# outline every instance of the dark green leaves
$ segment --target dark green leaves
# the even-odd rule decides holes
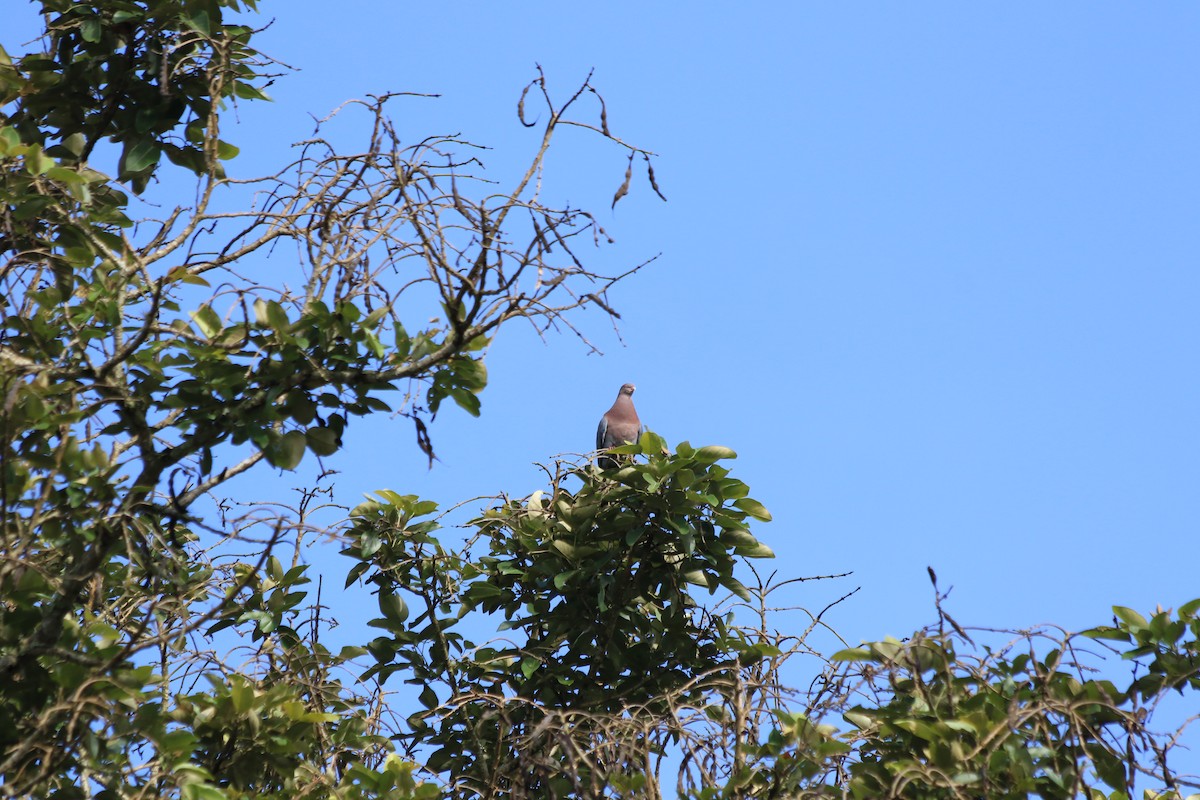
[[[150,15],[143,3],[123,2],[62,4],[43,1],[47,16],[50,53],[30,53],[18,59],[11,69],[0,66],[0,96],[7,102],[19,96],[10,124],[61,141],[78,137],[83,144],[73,157],[84,160],[98,141],[106,139],[122,144],[118,179],[129,182],[137,194],[145,191],[165,151],[172,161],[199,173],[221,174],[219,164],[208,164],[201,140],[180,146],[171,134],[186,117],[206,122],[213,108],[210,86],[222,86],[225,94],[248,100],[266,99],[256,84],[255,53],[249,46],[250,28],[225,24],[223,8],[240,6],[227,0],[209,0],[200,4],[176,0],[155,4]],[[214,142],[218,160],[233,158],[237,149],[226,143]],[[187,39],[165,50],[162,43],[185,31]],[[236,76],[236,80],[213,80],[221,75]],[[103,91],[90,91],[90,87],[103,85]]]
[[[1200,627],[1194,615],[1200,603],[1184,605],[1177,614],[1159,610],[1150,619],[1127,607],[1114,607],[1118,626],[1094,628],[1074,635],[1051,629],[1014,633],[1001,650],[978,648],[952,625],[939,625],[901,641],[892,638],[838,651],[829,660],[841,666],[835,679],[854,676],[885,692],[882,703],[848,706],[842,716],[854,729],[841,736],[851,747],[851,760],[822,767],[847,775],[846,789],[853,798],[888,795],[897,775],[905,775],[905,797],[958,797],[963,789],[974,796],[1107,797],[1129,797],[1133,752],[1156,749],[1148,702],[1170,685],[1200,687],[1200,667],[1195,658]],[[1124,685],[1095,677],[1103,667],[1089,638],[1125,643],[1123,657],[1140,659],[1143,670]]]
[[[475,359],[465,355],[452,358],[436,372],[427,397],[430,412],[436,415],[444,399],[449,398],[473,416],[480,416],[480,402],[477,395],[486,387],[487,381],[486,367],[481,359]]]
[[[305,434],[308,446],[315,455],[322,456],[332,455],[340,448],[340,438],[334,430],[324,427],[315,427],[307,430]]]
[[[739,557],[768,557],[771,553],[746,528],[751,517],[769,517],[761,505],[745,497],[745,487],[714,462],[734,455],[725,447],[692,448],[685,443],[672,456],[660,436],[646,431],[637,443],[613,449],[636,458],[613,476],[587,471],[581,488],[573,494],[560,485],[550,498],[538,491],[524,503],[512,502],[496,508],[474,523],[491,536],[492,554],[481,563],[486,581],[474,584],[470,593],[482,610],[501,612],[533,640],[544,642],[546,655],[539,661],[522,660],[522,692],[547,692],[549,697],[580,696],[603,704],[622,697],[625,673],[637,676],[638,692],[658,692],[702,663],[705,637],[684,611],[697,606],[689,587],[701,587],[706,595],[722,587],[747,600],[751,594],[733,575]],[[579,642],[588,637],[589,647],[556,651],[562,642]],[[556,665],[534,675],[527,666],[535,662]]]
[[[472,522],[487,547],[486,553],[447,552],[431,535],[437,525],[421,517],[436,510],[413,497],[383,490],[354,509],[346,554],[356,561],[347,580],[379,586],[380,617],[368,624],[385,632],[369,647],[374,660],[363,678],[405,679],[422,686],[419,700],[426,710],[410,716],[411,741],[435,749],[428,765],[456,774],[486,775],[492,764],[520,758],[518,740],[495,729],[494,701],[514,695],[529,703],[504,708],[506,731],[538,726],[538,707],[571,709],[590,715],[614,713],[632,703],[664,714],[670,698],[694,682],[721,675],[722,664],[746,668],[782,654],[776,646],[731,635],[725,623],[706,622],[704,601],[720,589],[747,603],[756,595],[733,575],[744,554],[766,555],[770,552],[748,530],[753,517],[735,504],[747,498],[748,488],[715,462],[732,454],[727,448],[693,448],[684,442],[673,455],[658,435],[649,432],[625,449],[632,460],[615,475],[586,468],[573,476],[583,483],[572,491],[561,483],[526,498],[499,503]],[[501,639],[477,648],[459,633],[459,623],[471,612],[489,615]]]
[[[295,430],[279,435],[271,434],[268,445],[262,450],[268,461],[273,465],[282,469],[291,470],[298,466],[303,457],[308,441],[304,432]]]
[[[161,154],[161,149],[153,139],[141,139],[127,143],[121,158],[119,172],[119,179],[128,180],[133,174],[145,172],[157,165]]]
[[[401,596],[387,592],[381,592],[379,599],[380,610],[386,620],[393,625],[402,625],[407,619],[409,615],[408,607]]]
[[[520,683],[558,680],[557,692],[598,691],[576,683],[578,663],[560,669],[540,643],[528,659],[502,645],[477,648],[456,627],[474,609],[512,607],[517,594],[539,589],[530,607],[501,620],[514,638],[533,630],[557,595],[586,595],[591,607],[611,616],[634,608],[609,565],[618,545],[644,549],[671,585],[651,587],[665,620],[620,656],[628,664],[658,664],[665,643],[676,672],[663,685],[684,685],[694,652],[710,665],[717,645],[702,636],[669,640],[659,629],[693,634],[681,575],[695,575],[708,587],[746,592],[732,576],[721,573],[732,549],[715,532],[743,515],[728,502],[746,495],[722,470],[709,471],[720,452],[673,473],[631,466],[632,491],[683,493],[669,503],[709,502],[708,518],[665,521],[674,549],[659,546],[593,497],[582,505],[549,497],[529,510],[568,521],[536,544],[537,524],[513,533],[556,573],[520,573],[541,586],[499,584],[522,571],[446,551],[431,536],[436,506],[399,493],[381,492],[352,512],[343,534],[350,560],[346,584],[379,608],[371,641],[328,651],[329,587],[306,600],[305,563],[316,532],[340,519],[345,487],[330,488],[338,465],[321,463],[316,484],[251,501],[220,493],[245,470],[294,469],[336,455],[353,418],[394,409],[416,427],[418,449],[433,457],[428,424],[444,400],[478,416],[486,382],[483,351],[498,325],[514,318],[556,322],[603,291],[571,252],[576,235],[598,226],[585,213],[544,209],[523,188],[514,197],[456,195],[481,176],[460,174],[454,189],[464,223],[452,232],[438,220],[444,156],[463,143],[446,137],[408,149],[398,142],[379,98],[346,111],[367,110],[367,149],[341,154],[321,135],[300,145],[299,156],[283,173],[250,177],[266,202],[242,205],[222,187],[225,162],[240,155],[221,116],[238,102],[265,99],[258,71],[267,59],[250,48],[254,25],[229,23],[230,13],[255,6],[242,0],[41,0],[47,30],[15,61],[0,49],[0,262],[5,263],[3,504],[7,515],[0,538],[0,781],[8,794],[75,798],[84,789],[113,797],[154,792],[182,798],[335,796],[361,799],[431,797],[440,793],[412,779],[412,764],[382,754],[393,751],[394,718],[371,682],[404,680],[418,686],[425,708],[411,716],[412,732],[432,732],[440,714],[476,719],[457,686],[514,691]],[[434,766],[468,764],[465,725],[420,748]],[[190,208],[153,195],[129,218],[129,194],[179,186],[165,175],[183,169]],[[536,213],[539,238],[532,248],[514,240],[503,218]],[[591,518],[623,526],[600,545],[573,540],[569,527],[585,530]],[[546,279],[497,289],[514,255]],[[433,254],[462,233],[462,273]],[[443,290],[428,314],[411,301],[430,280]],[[114,178],[87,166],[117,160]],[[365,683],[343,686],[348,670]],[[643,443],[660,457],[662,440]]]

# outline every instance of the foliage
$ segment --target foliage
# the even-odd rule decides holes
[[[525,173],[507,192],[487,181],[470,143],[436,135],[407,144],[387,116],[395,94],[350,102],[294,148],[291,163],[264,177],[230,177],[222,120],[236,103],[263,100],[273,67],[235,16],[255,9],[252,0],[40,0],[47,24],[40,50],[13,58],[0,50],[0,793],[12,797],[330,797],[361,798],[661,797],[670,771],[683,797],[1124,797],[1137,781],[1178,797],[1198,783],[1173,767],[1188,724],[1163,734],[1151,725],[1169,693],[1200,690],[1198,602],[1147,619],[1121,608],[1114,623],[1080,633],[1025,631],[997,650],[976,645],[939,605],[939,627],[823,656],[811,639],[831,635],[821,612],[779,608],[780,598],[808,578],[762,578],[749,561],[773,555],[749,528],[771,517],[727,467],[731,449],[667,444],[652,432],[614,452],[616,468],[561,462],[547,468],[548,486],[520,500],[501,498],[471,522],[465,544],[443,545],[435,503],[386,489],[345,514],[323,468],[358,417],[391,413],[411,423],[418,451],[433,463],[432,422],[445,400],[480,415],[487,343],[511,321],[576,332],[577,311],[592,304],[615,318],[605,291],[632,272],[602,276],[584,264],[581,245],[608,241],[588,212],[542,201],[546,155],[563,125],[585,130],[629,159],[614,203],[630,192],[633,160],[642,159],[655,192],[650,153],[614,137],[591,79],[561,103],[552,97],[540,72],[518,98],[518,121],[541,132]],[[321,532],[339,540],[348,570],[345,590],[376,593],[375,639],[331,651],[329,605],[302,554]],[[323,474],[292,503],[234,501],[233,479],[250,470],[293,470],[315,458]],[[1091,670],[1106,651],[1139,665],[1128,683]],[[299,267],[263,280],[269,252],[283,245]],[[362,134],[358,149],[335,148],[328,126],[340,122]],[[419,708],[404,713],[394,691],[412,683]],[[167,209],[156,219],[133,219],[139,207]],[[598,125],[577,115],[595,97]],[[194,199],[173,207],[185,180]],[[544,105],[535,124],[525,105]]]
[[[410,731],[400,738],[413,746],[435,747],[425,764],[447,774],[458,796],[591,795],[621,778],[640,786],[655,774],[650,761],[664,752],[671,719],[682,707],[706,701],[729,677],[757,663],[767,651],[735,625],[732,614],[717,615],[694,600],[688,589],[725,587],[750,601],[752,593],[732,575],[737,558],[771,556],[746,528],[751,518],[769,519],[769,514],[717,460],[735,457],[728,448],[679,446],[673,455],[655,433],[645,433],[639,443],[620,450],[648,457],[611,472],[557,465],[550,491],[502,503],[472,522],[487,553],[447,552],[432,535],[436,523],[418,518],[433,511],[432,504],[386,492],[354,509],[347,555],[359,560],[348,580],[364,575],[379,588],[380,618],[370,623],[387,632],[367,647],[377,663],[366,672],[384,679],[397,675],[424,687],[420,700],[427,708],[409,717]],[[470,611],[497,617],[507,640],[477,645],[456,630]],[[577,478],[583,484],[573,492],[566,485]]]
[[[769,520],[768,512],[717,461],[734,456],[727,448],[681,445],[671,454],[652,432],[622,452],[643,457],[606,472],[556,464],[548,491],[500,503],[472,523],[479,534],[460,551],[447,551],[435,538],[434,504],[385,491],[354,510],[347,554],[357,560],[347,583],[363,577],[378,588],[381,635],[365,648],[375,663],[365,673],[386,681],[396,676],[421,687],[421,705],[397,738],[465,797],[660,796],[664,762],[679,757],[678,793],[699,798],[857,797],[1132,797],[1136,786],[1156,785],[1164,797],[1181,797],[1198,782],[1172,767],[1194,716],[1161,733],[1155,714],[1172,693],[1200,690],[1200,600],[1147,619],[1120,607],[1113,623],[1075,634],[1047,629],[1011,632],[999,648],[980,645],[937,604],[941,623],[903,640],[888,639],[821,656],[809,641],[825,614],[805,614],[801,629],[790,636],[777,631],[779,609],[770,600],[792,581],[743,584],[732,575],[737,558],[772,555],[747,529],[750,519]],[[478,644],[460,632],[480,610],[496,619],[503,639]],[[803,691],[787,680],[796,658],[806,659],[818,677]],[[1105,653],[1137,665],[1120,687]],[[703,604],[692,593],[730,592],[725,602]]]
[[[236,155],[237,149],[217,138],[215,105],[228,98],[266,98],[257,84],[256,55],[249,45],[252,30],[246,25],[224,24],[224,12],[255,8],[254,0],[208,0],[204,2],[73,2],[69,0],[42,0],[42,12],[47,15],[48,50],[25,55],[2,73],[2,102],[20,101],[5,123],[29,149],[27,159],[60,169],[51,177],[78,193],[86,183],[70,176],[76,167],[86,164],[96,146],[106,139],[120,144],[118,180],[128,182],[137,193],[144,191],[162,156],[198,174],[223,171],[219,161]]]
[[[230,505],[218,493],[232,478],[259,465],[293,470],[305,457],[331,457],[355,416],[393,411],[383,398],[408,388],[395,412],[412,420],[419,448],[433,460],[428,424],[446,398],[476,415],[487,378],[481,353],[498,328],[512,320],[573,329],[571,311],[592,303],[608,311],[604,291],[617,280],[588,270],[577,243],[607,239],[588,213],[541,203],[543,160],[563,124],[589,128],[631,155],[650,155],[568,115],[573,105],[596,94],[588,83],[564,103],[554,103],[539,75],[530,88],[547,104],[541,139],[524,175],[507,194],[483,180],[471,145],[445,136],[404,143],[385,114],[391,95],[352,103],[340,113],[366,134],[360,150],[341,152],[318,131],[297,147],[292,163],[265,177],[232,179],[224,164],[239,153],[219,129],[231,104],[262,99],[271,64],[251,46],[253,30],[230,17],[255,5],[248,0],[44,1],[43,49],[14,58],[0,52],[0,366],[3,544],[0,565],[0,780],[6,794],[67,797],[83,794],[216,796],[213,792],[425,797],[406,766],[387,759],[380,697],[344,681],[343,660],[320,644],[326,622],[301,588],[309,579],[298,555],[320,497],[309,491],[298,507]],[[135,222],[129,192],[178,196],[167,178],[196,181],[193,202]],[[255,276],[271,249],[290,244],[300,267],[269,287]],[[94,164],[115,153],[115,178]]]
[[[804,709],[779,710],[779,726],[755,752],[754,764],[734,781],[744,796],[850,796],[856,798],[943,798],[1016,797],[1122,799],[1134,796],[1135,786],[1149,786],[1146,797],[1181,797],[1200,787],[1197,776],[1180,774],[1172,765],[1195,717],[1190,709],[1173,730],[1159,731],[1156,713],[1170,719],[1172,693],[1188,694],[1200,689],[1200,599],[1173,612],[1160,610],[1148,621],[1134,610],[1116,607],[1113,623],[1074,633],[1051,629],[1009,632],[1011,639],[999,648],[980,645],[939,606],[941,623],[903,640],[888,639],[836,652]],[[1120,666],[1108,663],[1107,655],[1134,664],[1127,681],[1117,679]]]

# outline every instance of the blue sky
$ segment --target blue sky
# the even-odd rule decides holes
[[[347,97],[392,90],[435,92],[442,99],[405,102],[396,118],[411,133],[456,132],[495,148],[484,161],[502,176],[524,164],[538,138],[515,121],[515,99],[540,62],[559,93],[571,90],[593,67],[615,133],[656,152],[665,205],[641,184],[611,212],[607,207],[625,166],[621,152],[584,136],[571,137],[551,167],[552,192],[595,211],[618,244],[596,254],[600,264],[632,264],[661,251],[658,262],[615,292],[624,346],[599,322],[589,329],[606,355],[592,357],[569,335],[541,343],[526,330],[510,329],[493,346],[481,419],[450,409],[433,429],[441,462],[428,472],[403,421],[378,421],[352,432],[338,490],[350,496],[386,486],[451,504],[478,494],[525,494],[541,486],[535,462],[589,447],[596,420],[624,381],[633,381],[642,418],[671,442],[720,443],[739,451],[736,472],[776,517],[758,532],[779,554],[774,566],[788,576],[854,571],[842,587],[807,584],[798,600],[818,608],[852,585],[863,589],[831,618],[849,640],[904,634],[932,619],[927,564],[954,590],[949,608],[965,623],[1019,627],[1049,621],[1076,628],[1105,621],[1110,605],[1172,606],[1198,595],[1200,344],[1200,103],[1196,102],[1200,8],[1185,4],[871,4],[689,5],[615,3],[580,11],[560,4],[445,4],[311,3],[262,4],[275,23],[258,40],[264,50],[302,70],[273,85],[274,106],[242,109],[244,153],[308,132],[307,113],[322,114]]]
[[[403,101],[394,113],[409,138],[456,132],[492,148],[484,162],[502,179],[524,165],[540,135],[517,124],[515,102],[539,62],[560,98],[594,69],[614,133],[654,152],[665,205],[641,182],[612,212],[608,208],[625,166],[623,152],[596,138],[570,134],[550,164],[549,194],[594,210],[618,243],[594,254],[595,263],[613,268],[663,255],[611,296],[622,316],[620,342],[596,316],[584,320],[604,356],[591,355],[570,335],[543,341],[515,325],[492,347],[481,419],[448,408],[431,431],[441,462],[428,471],[405,420],[375,419],[350,429],[335,498],[349,505],[374,488],[420,494],[448,506],[478,495],[525,495],[543,486],[537,462],[590,448],[596,422],[624,381],[635,382],[641,418],[669,441],[727,445],[740,453],[734,469],[776,518],[756,531],[779,555],[773,566],[787,577],[854,571],[841,585],[803,584],[795,599],[816,610],[855,585],[863,589],[828,617],[848,641],[904,635],[934,618],[926,566],[955,588],[948,607],[964,625],[1022,626],[1051,621],[1073,629],[1104,622],[1113,603],[1146,610],[1199,597],[1200,449],[1200,197],[1199,6],[1183,3],[661,4],[288,2],[259,3],[272,25],[256,39],[261,49],[298,69],[269,88],[275,103],[242,106],[235,174],[287,161],[285,143],[309,135],[312,121],[348,98],[390,91],[438,92],[442,98]],[[260,497],[290,483],[265,476],[242,488]]]

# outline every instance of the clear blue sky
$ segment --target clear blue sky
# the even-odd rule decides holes
[[[758,531],[780,556],[774,566],[791,576],[852,570],[862,591],[831,618],[849,640],[905,634],[933,617],[926,565],[955,587],[950,609],[971,625],[1022,626],[1050,620],[1074,628],[1105,621],[1111,604],[1170,607],[1200,594],[1200,215],[1200,7],[1185,3],[849,4],[647,4],[321,3],[261,4],[275,23],[258,41],[270,53],[302,70],[272,86],[274,106],[242,111],[246,152],[307,133],[307,112],[322,114],[347,97],[393,90],[437,92],[444,98],[402,105],[399,122],[414,135],[456,131],[495,148],[485,161],[502,174],[524,162],[537,140],[514,119],[517,95],[539,61],[562,92],[594,69],[615,133],[661,154],[657,170],[666,205],[641,184],[610,213],[607,206],[625,168],[621,152],[579,135],[553,164],[552,190],[594,210],[619,243],[597,257],[616,266],[662,252],[660,261],[616,293],[624,345],[594,324],[602,359],[565,336],[545,344],[515,327],[494,345],[481,419],[447,410],[433,431],[441,462],[428,473],[406,423],[382,421],[351,432],[339,490],[347,497],[385,486],[452,504],[477,494],[526,494],[541,486],[535,461],[590,447],[596,420],[624,381],[635,381],[641,417],[671,442],[720,443],[739,451],[736,471],[776,516]],[[819,608],[840,590],[817,584],[799,599]]]
[[[662,253],[659,262],[614,293],[624,345],[598,322],[589,329],[606,355],[591,356],[569,335],[542,342],[514,326],[492,348],[481,419],[447,409],[432,431],[441,462],[428,472],[406,421],[375,420],[350,430],[347,451],[334,460],[341,503],[381,487],[423,495],[448,506],[472,496],[542,488],[538,460],[591,447],[596,421],[625,381],[635,382],[641,418],[670,441],[728,445],[740,453],[734,469],[776,518],[757,532],[778,553],[774,566],[788,576],[854,571],[842,586],[807,585],[796,597],[816,609],[854,585],[864,588],[829,619],[850,641],[905,634],[933,618],[926,565],[955,587],[949,608],[962,623],[1005,627],[1054,622],[1076,628],[1107,620],[1109,605],[1173,606],[1200,595],[1200,93],[1200,6],[1188,3],[656,4],[288,2],[259,3],[273,25],[256,40],[265,51],[301,70],[272,85],[273,105],[242,107],[234,173],[285,160],[284,143],[308,135],[312,120],[347,98],[395,90],[441,93],[397,106],[398,123],[410,138],[453,131],[495,148],[484,160],[502,176],[523,165],[538,139],[514,117],[517,96],[540,62],[559,93],[574,88],[593,67],[615,133],[661,155],[657,170],[666,205],[639,182],[613,213],[607,208],[625,167],[621,151],[580,134],[552,161],[551,193],[597,211],[618,244],[597,254],[598,263],[615,266]]]

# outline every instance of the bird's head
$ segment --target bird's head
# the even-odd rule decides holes
[[[629,383],[625,383],[621,388],[619,394],[632,396],[636,388],[635,384]]]

